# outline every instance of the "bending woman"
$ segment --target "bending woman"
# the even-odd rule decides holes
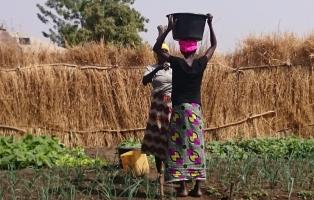
[[[165,177],[167,182],[180,182],[180,187],[177,196],[186,196],[189,194],[192,196],[200,197],[202,194],[200,185],[202,181],[206,179],[205,164],[205,160],[203,123],[201,109],[201,85],[203,74],[209,60],[211,59],[216,48],[217,43],[212,24],[212,17],[209,13],[207,21],[210,31],[210,41],[211,45],[203,55],[197,58],[195,54],[197,49],[197,41],[191,40],[183,40],[179,41],[180,50],[183,58],[170,55],[169,53],[162,50],[162,45],[166,37],[175,25],[171,14],[168,19],[168,28],[157,40],[153,49],[157,55],[169,62],[173,71],[172,84],[172,94],[171,98],[173,107],[168,135],[168,149],[166,163]],[[195,179],[196,181],[194,188],[188,194],[185,181]]]

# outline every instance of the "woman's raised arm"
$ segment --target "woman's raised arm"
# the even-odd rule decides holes
[[[212,22],[213,16],[211,14],[207,14],[208,18],[207,17],[207,21],[210,31],[210,41],[211,45],[205,53],[205,55],[209,61],[211,59],[216,48],[217,44],[217,42],[215,34],[212,26]]]
[[[158,55],[162,57],[167,61],[169,60],[170,56],[170,54],[168,52],[162,51],[162,45],[164,42],[164,41],[168,34],[173,28],[175,24],[174,20],[173,22],[173,17],[174,16],[170,15],[168,17],[168,24],[167,28],[158,38],[153,48],[153,51]]]

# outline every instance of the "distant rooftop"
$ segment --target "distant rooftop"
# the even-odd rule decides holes
[[[53,43],[52,42],[39,39],[30,37],[24,34],[17,32],[10,32],[6,30],[3,26],[0,26],[0,45],[1,43],[10,44],[15,44],[19,46],[23,49],[36,51],[41,50],[61,51],[65,50],[64,48],[60,47]]]

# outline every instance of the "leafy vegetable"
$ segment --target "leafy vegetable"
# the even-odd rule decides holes
[[[78,148],[70,149],[63,146],[56,138],[52,138],[47,136],[37,136],[27,135],[21,139],[17,139],[13,137],[0,137],[0,169],[18,169],[28,167],[30,166],[35,167],[42,167],[65,166],[73,167],[78,166],[88,166],[96,164],[104,165],[106,161],[102,161],[98,159],[92,159],[86,155],[83,149]]]
[[[118,146],[118,147],[129,148],[140,148],[141,146],[140,140],[132,137],[127,139],[126,139],[121,142]]]
[[[228,155],[232,155],[236,158],[247,158],[250,154],[261,155],[266,156],[270,158],[303,158],[314,157],[314,139],[306,139],[300,138],[289,137],[285,138],[270,138],[258,139],[244,140],[221,142],[216,141],[208,143],[207,148],[210,153],[217,155],[221,157],[225,157]]]

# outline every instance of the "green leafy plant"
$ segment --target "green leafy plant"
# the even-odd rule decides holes
[[[121,142],[118,146],[118,147],[123,148],[140,148],[141,146],[141,144],[140,140],[132,137],[127,139],[126,139]]]
[[[79,148],[70,149],[65,147],[55,138],[44,136],[37,136],[27,135],[22,138],[17,139],[13,137],[0,137],[0,169],[19,169],[29,167],[42,167],[65,166],[73,167],[80,166],[103,165],[107,163],[103,160],[97,159],[92,159],[86,155],[83,149]]]
[[[314,139],[306,139],[300,138],[288,137],[286,138],[268,138],[258,139],[244,140],[221,142],[216,142],[216,141],[208,143],[207,148],[210,153],[217,155],[221,157],[227,157],[228,154],[232,154],[234,158],[244,159],[253,154],[262,156],[266,156],[272,159],[275,158],[285,158],[287,159],[292,157],[295,158],[306,158],[314,156]]]
[[[303,200],[309,200],[313,198],[314,198],[314,192],[312,191],[301,191],[299,192],[298,193],[298,197]]]

